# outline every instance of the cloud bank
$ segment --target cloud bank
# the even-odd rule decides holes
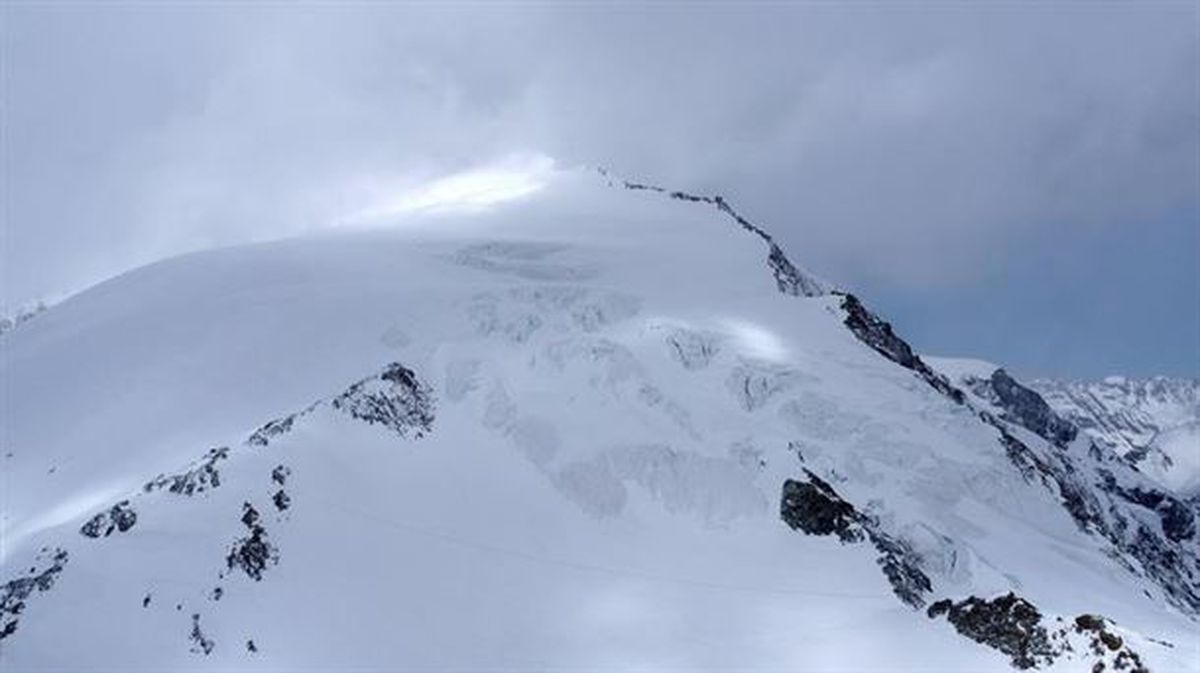
[[[516,156],[550,156],[560,166],[587,164],[683,188],[722,192],[777,234],[794,256],[825,277],[883,294],[934,297],[952,287],[995,287],[1023,251],[1085,247],[1135,228],[1158,227],[1176,247],[1196,241],[1187,226],[1197,214],[1200,147],[1196,12],[1194,4],[926,4],[885,7],[877,4],[546,5],[455,4],[449,7],[366,3],[341,5],[7,5],[4,11],[6,215],[3,291],[9,302],[80,287],[138,264],[196,248],[287,236],[325,227],[376,205],[381,186],[410,187]],[[1195,264],[1183,259],[1169,280],[1182,300],[1197,292]],[[1054,272],[1035,270],[1021,293],[1054,281]],[[1063,258],[1064,269],[1087,261]],[[917,311],[914,325],[932,324]]]

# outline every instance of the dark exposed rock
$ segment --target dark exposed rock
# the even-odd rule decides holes
[[[915,370],[920,359],[912,350],[908,343],[896,335],[890,323],[883,320],[865,308],[855,295],[847,293],[843,298],[842,307],[847,314],[844,322],[859,339],[888,359],[910,370]]]
[[[290,476],[291,472],[290,468],[282,464],[275,467],[272,471],[271,475],[272,481],[281,486],[284,486],[288,477]]]
[[[1042,616],[1035,606],[1010,592],[991,601],[973,596],[957,603],[947,599],[937,601],[928,608],[927,614],[931,619],[944,615],[960,634],[1010,656],[1013,666],[1024,669],[1050,664],[1061,653],[1051,642],[1046,629],[1042,624]]]
[[[39,561],[45,560],[45,566],[39,570],[37,566],[31,567],[27,576],[17,578],[0,585],[0,642],[16,632],[20,615],[24,612],[27,600],[35,593],[45,592],[52,588],[58,574],[62,572],[68,560],[68,553],[62,549],[56,549],[51,553],[49,549],[44,548],[39,556]]]
[[[891,585],[895,594],[905,603],[914,608],[921,608],[925,603],[925,594],[932,592],[932,584],[929,578],[918,566],[919,557],[905,541],[868,528],[868,532],[872,542],[881,555],[876,560]]]
[[[244,503],[243,510],[243,514],[241,518],[242,523],[249,528],[251,528],[256,525],[260,517],[256,509],[249,503]]]
[[[1111,472],[1104,469],[1101,473],[1105,487],[1125,500],[1155,512],[1159,517],[1164,533],[1170,540],[1178,542],[1192,539],[1196,533],[1195,515],[1190,507],[1176,497],[1159,489],[1136,486],[1122,487]]]
[[[152,599],[152,595],[148,592],[143,598],[141,603],[143,608],[147,608],[150,604]]]
[[[291,414],[285,417],[273,420],[264,425],[258,429],[248,438],[247,443],[253,446],[264,447],[268,445],[272,439],[278,436],[289,432],[292,428],[297,415]]]
[[[772,241],[768,258],[768,264],[772,271],[779,291],[785,294],[796,296],[819,296],[825,294],[825,289],[806,274],[802,272],[793,265],[778,245]]]
[[[333,407],[355,418],[373,424],[381,424],[397,433],[400,437],[407,437],[410,431],[418,439],[431,429],[434,418],[434,400],[432,390],[417,378],[414,372],[400,364],[392,363],[379,375],[362,380],[352,385],[348,390],[332,400]]]
[[[1190,540],[1195,536],[1196,528],[1194,515],[1183,503],[1173,498],[1167,497],[1157,509],[1165,536],[1174,541]]]
[[[84,536],[92,538],[107,537],[115,531],[126,532],[136,524],[137,518],[136,512],[132,509],[128,500],[123,500],[106,511],[96,515],[81,527],[80,532]]]
[[[278,551],[270,541],[264,527],[259,524],[260,516],[258,511],[247,501],[243,506],[242,524],[249,530],[249,535],[238,539],[232,546],[226,558],[227,569],[239,568],[255,581],[260,581],[269,564],[278,563]]]
[[[200,626],[200,615],[197,613],[192,613],[192,627],[189,638],[192,643],[190,650],[192,653],[208,655],[212,652],[215,647],[215,642],[204,633]]]
[[[220,474],[216,467],[218,462],[227,458],[229,451],[228,447],[217,447],[209,450],[202,459],[185,472],[173,475],[160,475],[145,485],[143,489],[147,492],[164,489],[179,495],[191,496],[220,486]]]
[[[1108,628],[1108,620],[1097,615],[1085,614],[1076,617],[1074,621],[1074,630],[1078,633],[1087,635],[1090,640],[1089,644],[1093,655],[1102,656],[1115,654],[1112,664],[1114,670],[1135,673],[1149,673],[1136,652],[1130,649],[1120,636]],[[1103,671],[1103,662],[1096,662],[1100,666]]]
[[[1030,430],[1061,448],[1073,441],[1077,434],[1076,428],[1069,422],[1058,416],[1049,406],[1039,394],[1017,382],[1002,369],[997,369],[990,378],[991,387],[995,394],[999,404],[1005,411],[1006,418]]]
[[[789,480],[784,481],[781,508],[781,517],[793,530],[800,530],[811,535],[826,535],[835,534],[844,542],[859,542],[865,538],[859,515],[853,506],[839,497],[829,485],[806,469],[808,482]]]
[[[281,489],[276,492],[272,498],[274,504],[278,511],[282,511],[287,510],[290,506],[291,499],[286,492]]]
[[[1052,470],[1048,464],[1043,460],[1025,444],[1007,432],[1003,427],[998,425],[1001,432],[1001,443],[1005,446],[1006,455],[1012,464],[1017,467],[1026,482],[1031,483],[1038,481],[1048,486],[1054,482],[1050,477]]]
[[[1025,669],[1049,665],[1068,652],[1088,657],[1092,662],[1091,671],[1117,670],[1132,673],[1148,673],[1137,653],[1130,649],[1120,636],[1108,628],[1108,621],[1099,615],[1084,614],[1077,616],[1072,623],[1065,623],[1062,619],[1046,620],[1034,605],[1011,592],[990,600],[972,596],[956,603],[948,599],[937,601],[928,608],[927,615],[932,619],[944,615],[960,634],[1008,655],[1015,667]],[[1068,636],[1072,633],[1076,634],[1075,646],[1084,645],[1082,651],[1073,646]]]
[[[932,387],[958,404],[962,404],[966,401],[964,393],[949,382],[946,377],[934,371],[912,350],[911,346],[895,333],[890,323],[883,320],[870,311],[852,294],[845,293],[841,306],[846,313],[844,323],[859,340],[891,361],[915,372]]]
[[[852,504],[840,497],[829,484],[806,469],[807,481],[785,480],[781,502],[781,518],[794,530],[799,530],[811,535],[836,535],[842,543],[855,543],[869,540],[879,553],[876,561],[898,597],[913,608],[924,606],[924,595],[932,590],[931,581],[920,568],[920,557],[906,542],[884,532],[874,519],[857,511]]]
[[[253,639],[246,640],[246,646],[247,652],[252,653],[258,653],[258,648]]]

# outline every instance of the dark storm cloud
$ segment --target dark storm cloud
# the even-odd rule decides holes
[[[1198,172],[1196,11],[1194,5],[905,4],[703,5],[453,5],[367,5],[8,5],[5,10],[7,214],[4,289],[10,301],[78,287],[137,264],[193,248],[283,236],[330,225],[389,184],[408,184],[520,152],[549,154],[561,165],[604,165],[626,174],[695,189],[720,190],[778,234],[797,257],[830,278],[868,290],[919,333],[945,316],[912,298],[936,297],[970,324],[925,334],[927,345],[970,352],[962,338],[999,313],[1034,331],[1056,315],[1028,296],[1060,296],[1068,304],[1113,303],[1113,343],[1135,336],[1121,327],[1121,307],[1154,288],[1181,303],[1196,299],[1196,256],[1122,256],[1119,241],[1133,227],[1155,229],[1173,250],[1194,243]],[[1181,368],[1200,353],[1184,344],[1159,361],[1105,360],[1101,338],[1078,371],[1130,366]],[[1118,284],[1103,274],[1068,275],[1094,264],[1146,270]],[[977,353],[1051,370],[1054,359],[1038,352]],[[1030,249],[1045,263],[1010,273]],[[1193,321],[1185,310],[1172,325],[1188,339]]]

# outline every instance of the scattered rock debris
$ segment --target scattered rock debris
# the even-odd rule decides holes
[[[190,650],[192,653],[208,655],[212,652],[215,647],[215,642],[210,638],[205,635],[200,626],[200,615],[194,612],[191,617],[192,621],[192,628],[190,634],[190,639],[192,643]]]
[[[0,641],[10,636],[17,630],[19,617],[27,607],[26,601],[34,594],[47,591],[52,588],[59,573],[61,573],[68,560],[68,552],[58,547],[51,552],[49,548],[43,548],[38,556],[38,561],[46,561],[45,567],[39,571],[37,565],[31,567],[28,575],[14,579],[0,585]]]

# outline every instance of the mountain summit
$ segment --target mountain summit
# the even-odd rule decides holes
[[[7,670],[526,670],[1011,670],[1180,670],[1196,664],[1200,585],[1195,502],[1142,470],[1124,447],[1100,440],[1079,418],[993,365],[923,358],[862,300],[801,269],[760,223],[720,196],[679,192],[580,171],[563,171],[520,199],[465,211],[430,210],[320,236],[186,255],[141,268],[82,292],[3,334],[3,503],[0,593],[0,664]]]

